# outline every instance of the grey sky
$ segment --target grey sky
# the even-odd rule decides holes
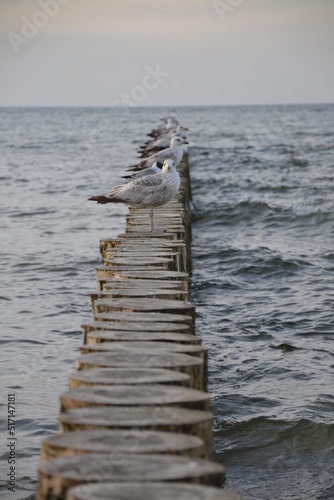
[[[132,103],[143,105],[193,105],[323,102],[334,102],[334,0],[0,0],[1,69],[0,90],[0,105],[81,106],[108,106],[127,99]]]

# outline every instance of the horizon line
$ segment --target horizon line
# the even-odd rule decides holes
[[[255,106],[293,106],[316,105],[333,105],[334,101],[321,101],[317,102],[312,101],[308,102],[292,102],[270,103],[262,103],[216,104],[165,104],[133,106],[115,105],[78,105],[72,104],[66,105],[62,104],[58,105],[36,105],[32,104],[26,105],[0,105],[0,109],[17,108],[30,108],[41,109],[50,108],[54,109],[63,108],[81,108],[85,109],[89,108],[98,109],[105,109],[110,108],[119,110],[123,109],[125,110],[153,108],[173,108],[207,107],[240,107],[244,106],[248,107]]]

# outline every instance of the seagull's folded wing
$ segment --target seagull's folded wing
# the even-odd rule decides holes
[[[135,165],[132,165],[126,168],[126,171],[138,171],[152,166],[155,162],[158,162],[163,163],[167,158],[168,160],[171,156],[171,148],[167,148],[165,149],[160,151],[145,158],[139,163]]]
[[[159,173],[152,175],[148,175],[134,180],[128,184],[126,184],[118,191],[117,198],[130,205],[133,204],[137,205],[150,203],[152,198],[159,197],[159,193],[164,190],[165,182],[164,176]]]

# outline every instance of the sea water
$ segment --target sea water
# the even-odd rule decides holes
[[[209,350],[209,386],[214,416],[214,459],[226,467],[226,486],[239,492],[243,499],[334,499],[334,386],[333,382],[334,286],[334,105],[306,105],[296,106],[141,108],[124,109],[110,108],[10,108],[0,110],[0,161],[1,351],[1,483],[0,496],[14,500],[32,498],[36,487],[41,439],[58,431],[59,396],[65,389],[82,341],[80,324],[92,318],[88,293],[96,287],[96,266],[100,264],[98,240],[124,232],[126,206],[99,206],[86,200],[120,183],[126,167],[136,162],[138,148],[147,138],[145,134],[160,123],[160,119],[172,111],[189,131],[189,155],[192,195],[192,248],[191,299],[197,307],[196,330]],[[8,395],[15,394],[15,483],[15,492],[7,490],[6,476],[9,472]]]

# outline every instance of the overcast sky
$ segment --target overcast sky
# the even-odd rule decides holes
[[[277,103],[334,102],[334,0],[0,0],[1,69],[0,84],[0,106],[108,106],[127,101],[142,105],[215,105]]]

